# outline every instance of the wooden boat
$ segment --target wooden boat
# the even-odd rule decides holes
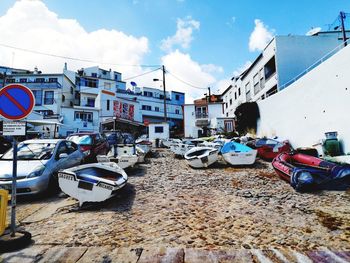
[[[216,162],[218,159],[218,150],[214,148],[208,147],[195,147],[186,152],[184,156],[187,162],[191,167],[198,168],[204,168],[209,166]]]
[[[257,152],[257,150],[252,149],[249,147],[245,145],[233,141],[225,143],[221,150],[222,155],[225,161],[228,163],[232,165],[251,165],[255,163]]]
[[[348,188],[350,185],[350,165],[340,165],[332,162],[326,161],[316,157],[299,153],[281,153],[272,161],[272,165],[278,175],[283,179],[287,181],[298,191],[306,191],[320,189],[342,189],[343,187]]]
[[[118,144],[113,146],[107,155],[102,155],[97,156],[97,160],[102,163],[105,162],[114,162],[116,163],[123,169],[130,167],[133,167],[138,161],[138,155],[137,157],[135,146],[131,144]]]
[[[68,195],[78,200],[80,206],[85,202],[102,202],[115,195],[119,189],[120,189],[126,185],[128,177],[124,170],[115,163],[95,163],[82,165],[75,167],[59,171],[58,176],[58,182],[62,191]]]

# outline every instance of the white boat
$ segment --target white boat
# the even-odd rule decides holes
[[[166,139],[161,141],[162,145],[163,146],[167,148],[170,148],[172,144],[175,144],[183,142],[179,139],[175,139],[171,138],[170,139]]]
[[[107,155],[101,155],[97,156],[97,160],[102,163],[105,162],[114,162],[116,163],[123,169],[130,167],[134,167],[134,166],[138,161],[138,157],[136,153],[135,146],[131,144],[119,144],[114,146],[113,146]]]
[[[118,190],[126,185],[128,177],[124,170],[115,163],[94,163],[90,164],[87,164],[59,171],[58,176],[58,182],[62,191],[68,195],[78,200],[80,206],[85,202],[101,202],[110,198],[116,194]]]
[[[135,146],[137,157],[138,155],[138,161],[136,162],[141,163],[145,162],[145,160],[146,152],[138,145]]]
[[[190,149],[195,147],[195,145],[194,144],[182,143],[175,143],[177,144],[172,144],[170,147],[170,149],[175,155],[184,156],[186,152],[188,152]]]
[[[218,150],[220,152],[221,149],[223,144],[222,144],[218,142],[208,142],[206,141],[197,145],[200,147],[209,147],[214,148]]]
[[[247,146],[242,144],[231,141],[232,142],[229,142],[225,143],[221,150],[221,151],[223,157],[226,162],[232,165],[250,165],[254,164],[255,160],[256,160],[257,150],[254,150]]]
[[[218,160],[218,150],[214,148],[208,147],[195,147],[191,149],[190,149],[184,156],[186,160],[191,167],[198,168],[204,168],[209,166],[214,163]]]

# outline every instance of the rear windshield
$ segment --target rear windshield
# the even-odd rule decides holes
[[[72,135],[74,136],[70,136],[69,135],[68,140],[72,141],[77,144],[82,145],[91,145],[92,143],[92,138],[88,135],[79,136],[77,135]]]

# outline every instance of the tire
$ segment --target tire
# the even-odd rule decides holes
[[[17,236],[19,232],[20,235],[18,237],[12,238],[5,240],[0,239],[0,253],[4,253],[22,249],[30,245],[31,243],[31,233],[30,233],[26,231],[18,231],[16,232]],[[3,238],[5,235],[2,236],[2,237]]]

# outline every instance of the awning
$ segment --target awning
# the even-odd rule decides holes
[[[138,127],[142,127],[140,126],[144,127],[145,125],[143,123],[130,120],[129,120],[118,118],[114,120],[113,118],[110,118],[106,119],[107,120],[101,122],[102,125],[111,124],[113,124],[115,120],[116,123],[120,122],[118,123],[123,123],[132,125]]]

